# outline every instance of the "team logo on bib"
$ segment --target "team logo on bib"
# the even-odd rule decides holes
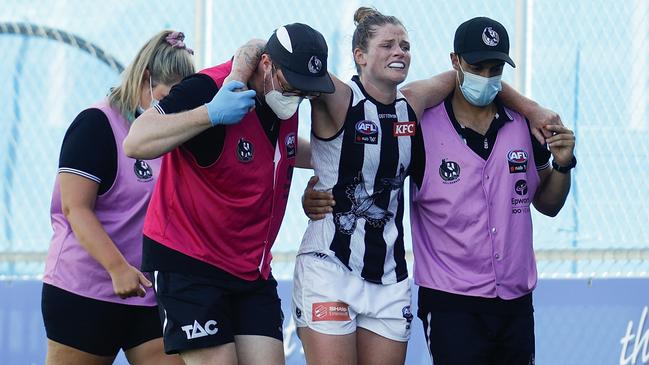
[[[285,140],[286,152],[287,158],[291,158],[296,156],[297,146],[297,139],[295,133],[290,133],[286,136]]]
[[[508,152],[507,156],[509,168],[509,173],[523,173],[527,171],[528,154],[523,150],[518,149],[516,150],[512,150]]]
[[[373,121],[367,120],[363,120],[356,123],[355,128],[355,143],[368,144],[378,144],[378,127]]]
[[[454,183],[458,181],[460,176],[460,166],[456,162],[443,159],[439,167],[439,173],[442,179],[444,184],[450,184]]]
[[[416,122],[397,122],[393,124],[393,136],[397,137],[404,136],[414,136],[416,132]]]
[[[240,138],[237,145],[237,156],[240,161],[246,163],[252,161],[254,156],[254,150],[253,145],[250,141]]]
[[[153,173],[151,168],[146,161],[137,159],[134,164],[134,172],[136,176],[139,181],[146,182],[152,180],[153,176]]]

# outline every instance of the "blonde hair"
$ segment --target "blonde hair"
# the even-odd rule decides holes
[[[354,14],[354,23],[356,27],[352,39],[352,53],[356,48],[360,48],[363,52],[367,52],[367,47],[370,39],[373,38],[377,27],[387,24],[399,25],[405,29],[405,28],[399,19],[394,16],[385,15],[381,13],[376,9],[372,7],[359,7]],[[357,71],[360,75],[360,67],[357,63],[356,66]]]
[[[166,38],[172,34],[179,34],[170,30],[165,30],[157,34],[144,44],[122,75],[122,80],[120,85],[112,89],[109,96],[110,105],[118,108],[123,116],[128,120],[133,120],[137,108],[140,102],[144,73],[148,70],[153,86],[160,83],[167,85],[173,85],[185,77],[195,72],[191,51],[181,43],[182,47],[174,46]]]

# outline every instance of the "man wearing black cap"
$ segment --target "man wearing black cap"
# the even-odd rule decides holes
[[[572,131],[560,125],[545,126],[554,135],[546,139],[549,151],[532,137],[526,119],[521,115],[503,106],[496,96],[501,87],[500,81],[505,63],[516,66],[509,56],[509,38],[504,26],[492,19],[479,17],[462,24],[457,28],[451,62],[458,75],[455,90],[444,102],[426,111],[421,122],[419,140],[414,142],[411,181],[411,212],[415,281],[419,285],[418,310],[435,365],[456,364],[534,364],[534,327],[532,295],[537,279],[533,248],[530,203],[542,214],[555,216],[564,204],[570,187],[570,170],[576,163],[573,153],[575,140]],[[550,154],[554,157],[551,168],[549,162]]]
[[[134,122],[124,143],[125,152],[132,157],[147,159],[164,155],[157,185],[152,197],[144,224],[143,270],[154,272],[156,294],[163,323],[166,353],[179,353],[187,364],[283,364],[282,327],[283,316],[270,267],[271,249],[285,211],[294,166],[309,167],[309,152],[297,142],[297,108],[303,99],[335,91],[327,70],[327,45],[322,35],[307,25],[296,23],[278,28],[271,37],[247,85],[250,90],[235,92],[246,85],[237,81],[224,82],[232,70],[232,61],[202,71],[183,80],[159,104],[142,115]]]

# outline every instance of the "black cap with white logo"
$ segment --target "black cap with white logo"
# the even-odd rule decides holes
[[[515,68],[515,62],[508,56],[510,46],[507,32],[502,24],[492,19],[485,17],[476,17],[461,24],[456,30],[454,42],[454,52],[460,56],[470,64],[476,64],[484,61],[493,60],[498,60],[505,61]]]
[[[285,78],[296,89],[306,92],[334,93],[335,87],[327,71],[327,60],[328,50],[326,42],[322,34],[307,25],[300,23],[292,23],[277,29],[267,42],[266,49],[273,62],[280,67]]]

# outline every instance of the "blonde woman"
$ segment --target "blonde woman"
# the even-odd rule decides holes
[[[111,364],[119,350],[123,349],[130,364],[182,364],[180,357],[164,355],[162,332],[151,282],[140,270],[143,220],[160,166],[160,160],[145,161],[129,158],[123,153],[122,142],[135,118],[166,95],[172,86],[194,71],[192,51],[185,46],[182,32],[162,31],[148,41],[125,71],[121,84],[113,89],[108,97],[80,113],[71,124],[63,140],[51,205],[51,220],[54,231],[46,263],[42,296],[42,312],[48,340],[46,364]]]

